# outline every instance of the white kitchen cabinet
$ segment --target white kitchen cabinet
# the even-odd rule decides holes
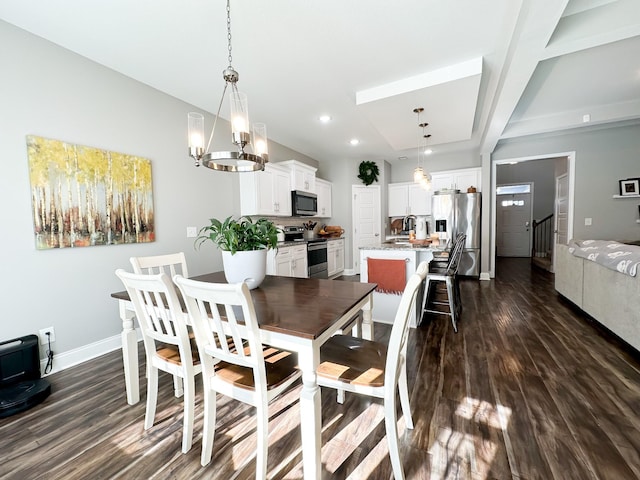
[[[290,171],[286,168],[267,163],[264,171],[239,174],[240,188],[240,209],[241,215],[291,216],[291,194]]]
[[[287,160],[289,161],[278,162],[277,165],[286,167],[290,170],[291,184],[291,190],[299,190],[307,192],[316,193],[316,177],[315,177],[317,169],[311,166],[296,160]]]
[[[277,251],[273,249],[268,251],[266,274],[271,275],[305,278],[308,277],[307,256],[307,248],[306,244],[278,248]]]
[[[332,216],[332,184],[328,181],[317,178],[315,180],[317,199],[317,213],[316,217],[328,218]]]
[[[447,171],[436,172],[432,173],[432,191],[438,191],[444,189],[457,189],[464,193],[470,187],[475,187],[479,193],[481,189],[481,168],[477,167],[475,168],[470,168]]]
[[[394,217],[412,215],[431,215],[431,200],[432,190],[425,190],[420,185],[413,182],[405,182],[403,183],[393,183],[388,185],[388,217]]]
[[[340,274],[344,271],[344,239],[337,239],[333,240],[329,240],[327,246],[328,277],[331,278]]]

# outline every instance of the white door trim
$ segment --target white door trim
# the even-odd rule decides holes
[[[567,174],[569,178],[568,199],[568,223],[567,232],[568,238],[573,238],[574,203],[575,181],[575,165],[576,151],[558,153],[497,160],[491,160],[491,225],[490,229],[491,233],[490,244],[490,267],[489,276],[495,279],[496,221],[496,169],[497,165],[508,164],[515,162],[530,161],[563,157],[567,157]]]
[[[558,235],[559,231],[558,224],[559,217],[558,210],[559,203],[558,200],[558,196],[559,186],[562,180],[566,179],[568,184],[568,177],[566,173],[564,173],[555,177],[555,188],[554,211],[554,230],[553,234],[552,257],[552,272],[555,272],[556,260],[556,250],[555,246],[558,242]],[[567,225],[567,242],[569,239],[569,225]],[[567,209],[568,207],[568,197],[567,199]]]

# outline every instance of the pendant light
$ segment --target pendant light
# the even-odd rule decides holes
[[[418,138],[418,165],[414,170],[413,176],[414,182],[420,184],[420,186],[426,190],[431,189],[431,177],[429,173],[425,171],[422,165],[422,159],[426,152],[426,140],[432,136],[425,133],[425,129],[429,124],[420,120],[420,116],[424,109],[420,107],[413,109],[413,112],[417,114],[418,118],[418,125],[421,130],[421,134]]]
[[[210,169],[229,172],[248,172],[264,170],[264,166],[268,161],[268,144],[265,124],[257,123],[253,125],[253,142],[250,130],[247,96],[237,90],[239,75],[232,65],[231,25],[230,18],[230,0],[227,0],[226,12],[227,18],[228,59],[229,65],[223,72],[223,77],[225,84],[212,129],[206,149],[204,145],[204,118],[202,114],[194,112],[188,113],[188,131],[189,155],[195,160],[195,166],[203,165]],[[229,86],[231,91],[229,96],[231,115],[232,141],[237,147],[237,151],[209,151],[214,135],[216,125],[227,90]],[[253,153],[245,152],[247,145],[252,145]]]

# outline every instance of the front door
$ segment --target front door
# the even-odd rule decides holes
[[[497,255],[509,257],[531,257],[531,232],[532,210],[531,193],[516,193],[512,194],[497,195],[497,202],[496,211],[497,215],[496,242]]]
[[[353,250],[352,255],[355,274],[360,274],[360,247],[379,244],[381,240],[381,215],[380,217],[381,202],[380,187],[376,185],[368,186],[352,185],[352,196],[353,202],[352,206],[353,222]]]

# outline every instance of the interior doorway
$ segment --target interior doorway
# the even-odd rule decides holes
[[[562,152],[562,153],[504,159],[500,160],[492,160],[491,167],[491,204],[492,208],[490,222],[490,240],[489,277],[495,278],[496,274],[495,262],[497,250],[497,199],[496,188],[501,183],[524,183],[531,182],[536,184],[536,193],[533,219],[540,219],[549,214],[555,214],[556,204],[556,178],[566,175],[566,184],[565,188],[566,196],[565,204],[562,208],[566,209],[566,238],[572,238],[573,232],[575,173],[575,152]],[[527,172],[516,181],[499,181],[498,168],[506,168],[521,169],[521,172]],[[547,173],[551,175],[549,191],[540,192],[538,188],[539,182],[534,178],[546,168],[552,168]],[[545,206],[545,214],[536,213],[536,207],[539,200],[552,202]],[[552,167],[544,166],[550,162],[552,163]],[[540,182],[545,184],[550,182]]]

